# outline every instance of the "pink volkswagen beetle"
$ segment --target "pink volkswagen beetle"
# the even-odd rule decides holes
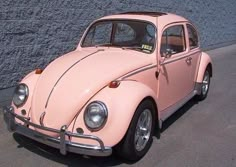
[[[212,63],[210,57],[200,50],[198,34],[194,26],[184,18],[173,14],[153,12],[128,12],[104,17],[92,23],[85,32],[76,50],[60,57],[52,62],[43,70],[38,69],[27,75],[15,89],[12,105],[4,110],[4,118],[10,131],[14,131],[42,143],[59,149],[62,154],[70,152],[94,156],[109,156],[114,150],[125,159],[136,161],[143,157],[151,146],[154,129],[158,131],[162,126],[162,122],[188,101],[195,96],[200,100],[206,99],[212,75]]]

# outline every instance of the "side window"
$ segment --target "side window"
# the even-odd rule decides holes
[[[161,56],[163,56],[170,55],[178,53],[185,51],[186,47],[184,31],[184,29],[183,25],[178,25],[167,28],[164,32],[163,31],[161,42]]]
[[[195,48],[199,46],[198,42],[198,38],[196,30],[190,25],[188,23],[187,28],[189,37],[189,41],[190,49],[191,49]]]
[[[136,36],[135,32],[129,25],[122,23],[117,23],[115,34],[114,41],[115,43],[119,43],[126,42],[134,40]]]
[[[112,30],[112,23],[100,23],[97,25],[89,31],[84,41],[84,46],[89,46],[103,44],[110,43],[111,34]]]

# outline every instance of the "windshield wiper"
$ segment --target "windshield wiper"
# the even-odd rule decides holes
[[[135,50],[136,51],[150,53],[151,51],[152,50],[148,50],[143,47],[137,46],[130,46],[126,47],[122,47],[122,49],[126,50],[125,49]]]
[[[139,46],[128,46],[126,47],[122,47],[122,49],[126,50],[127,49],[141,51],[143,51],[143,48]]]
[[[146,50],[139,46],[123,46],[125,47],[120,47],[124,50],[133,50],[141,52],[147,51]],[[117,47],[119,46],[113,45],[110,43],[102,43],[104,44],[99,44],[95,45],[96,49],[97,47],[108,46],[112,46]]]

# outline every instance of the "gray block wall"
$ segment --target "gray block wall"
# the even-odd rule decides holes
[[[74,49],[79,41],[83,32],[90,22],[102,16],[127,11],[158,11],[175,13],[183,16],[192,21],[197,27],[200,33],[201,39],[201,46],[205,49],[236,43],[236,0],[201,0],[197,1],[187,0],[110,0],[22,0],[0,0],[0,89],[14,86],[17,82],[21,80],[24,75],[36,68],[43,68],[51,61],[57,57]]]

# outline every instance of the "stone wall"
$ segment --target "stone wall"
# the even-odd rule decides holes
[[[222,0],[203,0],[200,2],[189,0],[144,0],[85,0],[81,1],[77,0],[1,0],[0,3],[0,88],[5,88],[13,86],[26,74],[36,68],[43,68],[52,60],[59,56],[76,48],[77,43],[78,43],[83,32],[90,22],[102,16],[127,11],[158,11],[175,13],[183,16],[192,21],[197,27],[200,33],[201,39],[201,46],[205,49],[231,44],[236,42],[236,0],[230,0],[226,1]]]

